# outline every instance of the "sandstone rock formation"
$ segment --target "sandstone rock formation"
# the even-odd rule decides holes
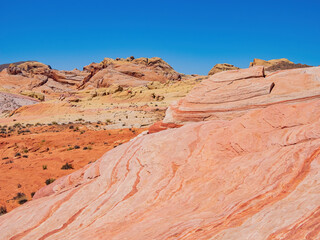
[[[36,62],[34,61],[18,61],[20,62],[8,63],[4,64],[0,64],[0,71],[1,71],[9,67],[11,64],[18,65],[22,64],[26,62]]]
[[[301,68],[311,67],[311,66],[304,64],[299,64],[301,63],[296,64],[292,62],[285,58],[280,58],[282,59],[275,59],[267,61],[259,59],[254,59],[254,61],[250,63],[250,66],[264,66],[266,72],[272,72],[280,70],[292,69]]]
[[[247,69],[227,71],[216,74],[203,81],[198,85],[184,98],[174,103],[168,108],[164,122],[167,123],[179,123],[218,119],[231,119],[240,116],[253,109],[257,109],[285,102],[294,103],[302,101],[308,101],[312,99],[320,97],[320,83],[319,79],[320,73],[320,67],[305,68],[282,71],[265,76],[264,67],[260,66],[256,66]]]
[[[6,88],[16,88],[20,90],[33,90],[40,91],[48,93],[61,92],[67,92],[73,90],[82,82],[84,78],[88,77],[89,73],[77,70],[67,71],[61,71],[52,69],[49,65],[34,61],[28,61],[23,63],[11,64],[9,65],[6,72],[1,73],[0,80],[1,84],[1,77],[3,80],[3,86]],[[26,84],[21,84],[22,80]],[[12,79],[13,81],[9,81]]]
[[[219,72],[232,70],[236,70],[240,68],[234,66],[234,65],[223,63],[225,64],[217,64],[209,71],[208,75],[213,75]]]
[[[151,58],[142,58],[134,59],[134,56],[126,59],[117,59],[105,58],[102,62],[98,63],[93,63],[83,68],[83,70],[86,72],[91,74],[83,80],[79,87],[81,88],[92,87],[107,87],[113,84],[116,84],[126,86],[139,86],[146,85],[147,81],[154,81],[165,82],[169,80],[181,80],[181,75],[176,72],[171,66],[160,58],[155,57]]]
[[[320,179],[320,100],[306,103],[274,105],[251,112],[231,121],[211,121],[189,124],[177,129],[172,129],[139,137],[110,151],[97,161],[74,173],[58,180],[37,192],[34,200],[0,217],[0,239],[240,239],[319,239]]]
[[[250,62],[250,66],[260,66],[269,67],[277,64],[281,62],[285,62],[287,63],[294,64],[293,62],[288,60],[289,59],[284,58],[278,59],[273,59],[268,61],[260,59],[255,58],[253,61],[254,62]]]
[[[47,94],[56,93],[68,92],[86,88],[91,89],[108,87],[115,84],[125,87],[146,86],[149,81],[158,81],[162,83],[174,80],[181,80],[182,75],[178,73],[167,63],[160,58],[155,57],[151,58],[137,58],[131,57],[126,59],[117,59],[105,58],[101,63],[93,63],[84,67],[82,72],[78,70],[66,71],[54,70],[48,65],[35,61],[19,62],[8,65],[7,70],[2,72],[0,76],[0,84],[6,89],[11,89],[39,91]]]

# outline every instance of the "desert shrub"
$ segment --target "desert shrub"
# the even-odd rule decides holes
[[[54,182],[56,180],[54,178],[50,178],[45,181],[46,185],[48,185]]]
[[[18,199],[18,203],[21,205],[28,201],[28,200],[24,198],[19,200]]]
[[[43,170],[47,170],[47,165],[42,165]]]
[[[6,214],[7,212],[7,210],[5,206],[1,206],[0,209],[0,216]]]
[[[35,194],[35,192],[32,192],[31,195],[32,199]]]
[[[74,149],[80,149],[80,146],[76,145],[75,144]]]
[[[26,195],[24,193],[20,192],[19,191],[13,199],[18,201],[19,204],[23,204],[29,200],[26,199]]]
[[[23,193],[21,192],[18,192],[14,198],[14,200],[24,198],[27,196]]]
[[[65,164],[60,168],[64,170],[70,169],[73,169],[73,165],[68,163]]]

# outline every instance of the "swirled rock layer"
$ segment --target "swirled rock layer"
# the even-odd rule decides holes
[[[218,73],[203,81],[191,90],[187,96],[172,104],[167,111],[164,123],[174,123],[179,124],[189,122],[193,122],[216,119],[232,119],[241,116],[250,110],[264,108],[268,106],[283,103],[295,103],[303,101],[309,101],[316,98],[320,98],[320,67],[316,67],[279,71],[265,76],[264,67],[260,66],[256,66],[247,69],[235,70]]]
[[[187,124],[181,127],[139,137],[108,152],[99,160],[69,175],[59,179],[37,192],[33,200],[14,210],[0,217],[0,239],[170,239],[320,239],[320,100],[294,104],[280,104],[253,111],[231,121],[216,120]]]

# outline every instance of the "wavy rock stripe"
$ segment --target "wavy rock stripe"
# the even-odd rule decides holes
[[[165,123],[171,123],[182,124],[188,122],[193,122],[217,119],[225,119],[230,120],[243,115],[250,110],[268,107],[275,104],[304,102],[320,98],[320,67],[297,69],[280,71],[264,76],[264,72],[263,67],[252,67],[248,69],[235,70],[218,73],[203,81],[197,86],[184,98],[172,104],[167,110],[165,119],[162,121]]]
[[[0,239],[200,239],[319,239],[320,197],[320,100],[292,105],[277,105],[253,111],[231,121],[210,121],[188,124],[176,129],[168,129],[154,134],[142,135],[106,153],[101,159],[70,175],[60,179],[37,192],[34,200],[0,217]]]

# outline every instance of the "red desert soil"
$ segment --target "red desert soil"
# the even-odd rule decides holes
[[[11,136],[4,137],[2,134],[0,142],[0,206],[4,206],[9,211],[20,205],[19,201],[24,199],[31,200],[31,193],[35,192],[46,185],[45,181],[51,178],[55,179],[71,173],[98,159],[105,153],[116,146],[128,141],[146,129],[133,129],[93,130],[80,124],[71,124],[69,125],[61,125],[30,127],[25,133],[23,129],[11,132]],[[60,168],[67,163],[72,164],[73,168],[64,170]],[[93,125],[92,128],[100,127],[98,125]],[[17,193],[24,193],[19,195]]]

